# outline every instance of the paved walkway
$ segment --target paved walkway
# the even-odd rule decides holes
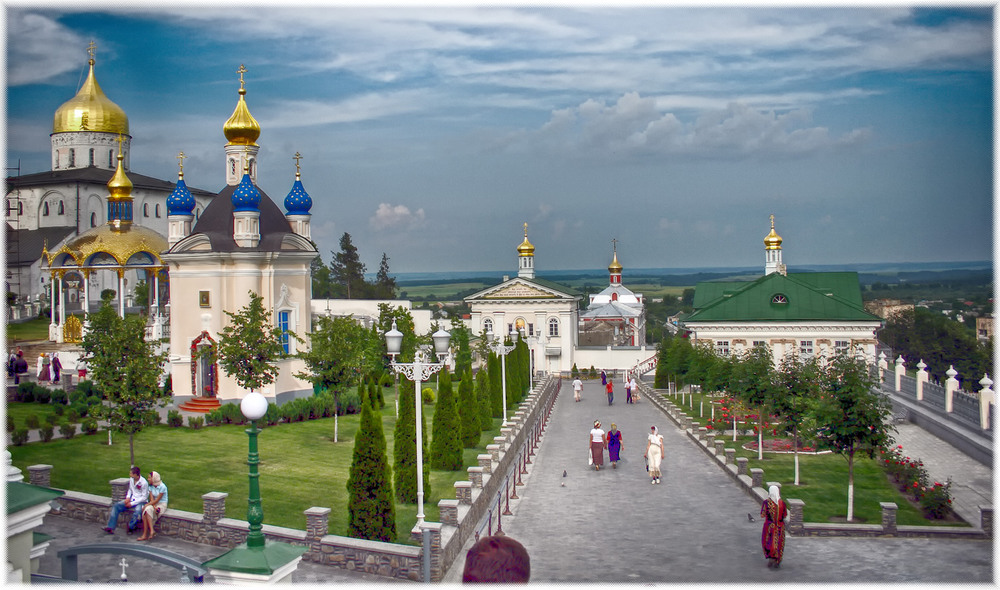
[[[648,401],[626,406],[620,393],[610,408],[598,383],[586,383],[583,402],[574,403],[571,389],[563,388],[519,502],[512,504],[513,517],[504,522],[504,532],[523,543],[532,557],[532,582],[643,582],[647,583],[780,582],[992,582],[992,543],[985,541],[788,537],[782,568],[769,571],[760,549],[759,505],[748,497],[677,428]],[[600,419],[605,430],[615,421],[623,433],[625,448],[618,469],[596,472],[586,464],[587,436],[594,419]],[[665,438],[664,480],[662,485],[650,485],[643,463],[645,432],[655,423]],[[458,558],[444,581],[459,581],[465,559]],[[758,521],[748,521],[748,512]]]

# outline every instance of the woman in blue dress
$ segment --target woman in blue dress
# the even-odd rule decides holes
[[[622,434],[617,428],[616,424],[612,422],[610,430],[607,434],[607,443],[609,458],[613,468],[616,469],[616,464],[620,459],[620,452],[623,447],[622,440]]]

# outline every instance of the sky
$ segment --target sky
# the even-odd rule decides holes
[[[103,90],[130,117],[132,172],[176,181],[178,152],[185,152],[184,173],[188,186],[217,191],[226,186],[223,126],[238,102],[239,66],[244,63],[248,108],[261,126],[258,185],[280,206],[295,179],[294,153],[300,152],[302,182],[312,199],[312,235],[326,263],[346,231],[371,273],[386,253],[392,273],[476,270],[516,274],[524,222],[535,251],[535,270],[601,269],[611,262],[613,238],[627,278],[629,268],[761,266],[772,213],[787,265],[991,260],[993,237],[993,7],[983,3],[937,9],[888,5],[865,7],[712,7],[558,5],[529,7],[513,4],[368,7],[361,5],[235,6],[118,4],[125,8],[9,3],[5,5],[6,163],[28,173],[49,170],[52,115],[75,94],[87,73],[87,44],[96,42],[96,76]]]

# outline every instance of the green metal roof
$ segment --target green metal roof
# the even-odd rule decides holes
[[[65,494],[62,491],[17,481],[8,481],[6,490],[7,498],[7,514],[9,515],[34,506],[48,502]]]
[[[696,287],[695,300],[695,310],[683,323],[729,321],[796,321],[809,320],[832,321],[882,321],[877,317],[864,310],[858,276],[856,272],[833,272],[829,273],[798,273],[787,275],[773,273],[750,282],[699,283]],[[704,288],[703,297],[698,295]]]

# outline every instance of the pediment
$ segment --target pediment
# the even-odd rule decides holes
[[[514,279],[480,292],[466,299],[469,300],[490,300],[559,299],[568,298],[567,294],[521,279]]]

